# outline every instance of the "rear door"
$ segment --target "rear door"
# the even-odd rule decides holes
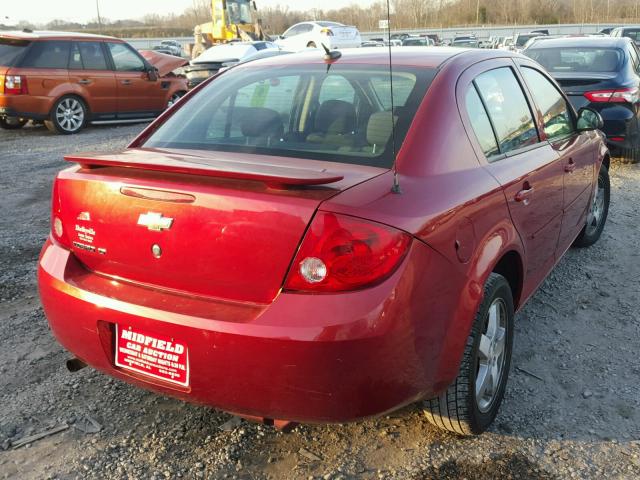
[[[74,41],[71,45],[71,53],[69,63],[69,82],[78,86],[79,91],[89,104],[93,118],[115,118],[117,110],[117,90],[115,74],[109,67],[102,47],[101,42],[78,42]]]
[[[525,266],[526,284],[534,286],[540,282],[555,263],[555,252],[561,226],[563,194],[563,162],[549,143],[540,140],[535,120],[527,98],[516,75],[513,63],[505,59],[483,63],[468,70],[460,81],[466,80],[465,91],[461,92],[471,127],[478,141],[477,149],[486,161],[486,168],[502,186],[513,222],[521,237],[526,253]],[[526,297],[531,292],[522,292]]]
[[[161,82],[157,80],[153,81],[149,79],[146,64],[141,56],[125,43],[108,42],[107,44],[115,72],[118,100],[118,117],[123,118],[133,118],[158,115],[166,106],[166,91],[162,89]]]
[[[563,222],[558,247],[558,256],[562,255],[571,244],[584,225],[585,216],[591,193],[595,172],[594,168],[596,152],[593,132],[578,132],[576,126],[576,118],[564,97],[548,77],[528,62],[520,62],[520,70],[538,110],[538,114],[542,123],[542,134],[561,157],[564,172],[563,189]]]

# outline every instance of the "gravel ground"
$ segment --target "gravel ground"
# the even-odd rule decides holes
[[[199,478],[312,479],[382,478],[415,479],[450,478],[483,479],[640,478],[640,254],[637,247],[640,221],[640,165],[612,164],[612,201],[609,220],[600,242],[590,249],[570,250],[517,318],[513,365],[503,407],[491,430],[478,438],[464,439],[442,433],[429,425],[418,403],[382,418],[347,425],[299,426],[289,434],[235,419],[227,414],[149,393],[86,369],[71,375],[63,365],[70,356],[52,338],[38,300],[35,278],[37,256],[48,231],[50,186],[55,172],[65,167],[62,154],[86,150],[112,150],[124,146],[143,126],[92,127],[73,137],[55,136],[43,129],[30,127],[18,132],[0,131],[0,154],[2,205],[0,220],[0,478],[38,479],[43,478]],[[62,431],[17,448],[20,440],[56,427]]]

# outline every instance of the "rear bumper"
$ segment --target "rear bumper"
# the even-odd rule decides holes
[[[35,98],[28,95],[21,95],[11,96],[0,94],[0,117],[17,117],[38,120],[46,120],[52,105],[52,100],[47,97],[39,97]]]
[[[423,272],[451,271],[444,260],[422,243],[414,241],[409,256],[395,274],[382,284],[362,291],[341,295],[303,295],[282,293],[268,306],[225,303],[182,296],[114,281],[84,270],[71,252],[49,241],[44,246],[39,263],[38,276],[41,299],[53,333],[64,347],[89,365],[110,375],[151,390],[243,415],[307,422],[342,422],[384,413],[444,389],[455,377],[467,333],[452,319],[461,305],[469,304],[451,295],[455,282],[447,277],[447,290],[443,292],[441,277],[436,274],[431,282]],[[114,363],[114,331],[116,322],[173,337],[188,346],[190,362],[190,384],[186,387],[175,386],[118,368]]]

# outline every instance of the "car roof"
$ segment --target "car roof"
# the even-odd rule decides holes
[[[603,47],[618,48],[623,47],[631,42],[629,38],[591,36],[592,37],[573,37],[555,38],[541,39],[534,44],[536,49],[540,48],[575,47],[587,46],[596,47]]]
[[[0,37],[6,37],[24,40],[55,40],[82,39],[93,39],[108,40],[122,42],[122,40],[113,37],[96,34],[73,32],[49,31],[4,31],[0,33]]]
[[[430,68],[438,68],[453,57],[464,57],[470,61],[479,61],[487,59],[505,57],[517,57],[521,55],[501,50],[446,47],[404,46],[400,47],[391,47],[393,65],[400,65]],[[343,50],[341,57],[332,63],[383,65],[389,65],[389,48],[373,47],[363,47],[361,48]],[[267,58],[259,61],[260,66],[275,65],[281,65],[325,63],[324,52],[320,49],[309,50],[287,55]]]

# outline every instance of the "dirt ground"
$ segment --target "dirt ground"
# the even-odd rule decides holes
[[[443,433],[429,425],[418,403],[382,418],[346,425],[300,426],[290,433],[277,432],[269,427],[236,421],[228,414],[149,393],[111,379],[88,368],[72,375],[63,365],[70,356],[52,338],[39,303],[35,278],[37,255],[48,233],[50,186],[55,172],[65,167],[62,154],[90,150],[115,150],[125,145],[143,125],[117,127],[92,127],[73,137],[52,135],[43,128],[28,127],[18,132],[0,131],[0,191],[2,196],[0,222],[0,478],[119,479],[156,478],[357,479],[485,479],[640,478],[640,164],[629,165],[614,161],[611,170],[612,187],[610,217],[600,242],[590,249],[570,250],[526,307],[517,315],[513,365],[503,407],[490,432],[468,440]],[[56,428],[62,431],[19,447],[21,439]]]

